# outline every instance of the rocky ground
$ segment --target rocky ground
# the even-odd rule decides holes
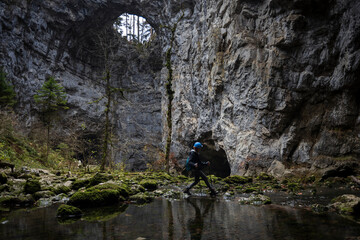
[[[74,172],[65,172],[40,169],[30,169],[25,167],[12,173],[10,169],[0,171],[0,211],[7,212],[17,208],[30,207],[43,207],[62,203],[58,209],[58,218],[75,218],[82,215],[83,210],[95,209],[100,206],[104,206],[116,204],[144,204],[149,203],[155,198],[161,197],[173,200],[180,200],[190,196],[182,192],[185,186],[192,182],[193,178],[182,175],[172,176],[163,172],[109,172],[105,173],[80,171]],[[291,178],[279,180],[263,173],[255,177],[231,176],[224,178],[219,178],[213,175],[208,176],[217,191],[219,200],[224,200],[236,201],[242,204],[262,205],[271,203],[296,207],[305,207],[317,212],[333,211],[358,221],[360,213],[360,200],[359,185],[351,178],[329,178],[325,180],[317,179],[313,176],[302,178]],[[210,197],[209,192],[204,182],[202,180],[192,191],[192,197]]]

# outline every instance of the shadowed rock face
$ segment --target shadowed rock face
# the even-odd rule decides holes
[[[23,115],[23,120],[29,127],[33,128],[38,120],[37,110],[32,97],[48,76],[53,75],[66,88],[70,110],[63,113],[64,121],[58,127],[55,138],[61,138],[71,134],[77,135],[94,143],[99,143],[104,125],[104,100],[99,103],[90,103],[104,96],[104,60],[94,49],[99,43],[98,34],[111,27],[115,19],[124,12],[143,15],[157,31],[160,23],[159,12],[161,8],[158,1],[60,1],[1,1],[0,6],[0,31],[1,35],[0,64],[5,70],[9,79],[14,83],[18,98],[17,110]],[[146,48],[140,48],[122,39],[114,51],[116,56],[113,64],[115,70],[111,76],[113,86],[129,90],[125,95],[126,100],[121,100],[119,94],[115,94],[115,103],[112,115],[113,132],[119,140],[113,143],[116,147],[112,154],[117,162],[124,161],[129,169],[143,169],[147,161],[155,160],[154,154],[161,146],[161,106],[160,73],[162,64],[160,39],[156,39]],[[109,38],[114,32],[108,31]],[[147,151],[142,150],[146,147]]]
[[[344,163],[357,169],[360,150],[360,130],[359,123],[360,85],[358,80],[360,55],[360,3],[354,0],[301,0],[287,1],[283,0],[241,1],[226,0],[212,1],[207,0],[193,1],[119,0],[45,1],[1,1],[0,6],[0,32],[1,38],[0,61],[14,84],[19,98],[17,109],[23,113],[24,119],[29,125],[37,120],[32,96],[48,75],[55,75],[65,87],[69,95],[70,110],[65,113],[68,120],[64,128],[78,127],[84,122],[88,127],[86,131],[97,134],[101,132],[103,104],[86,104],[104,94],[103,87],[96,82],[102,76],[101,61],[86,50],[95,42],[91,36],[113,23],[116,17],[125,12],[144,16],[157,31],[158,38],[149,48],[142,51],[125,42],[118,49],[121,74],[114,75],[113,81],[117,86],[136,90],[125,95],[129,101],[119,101],[113,116],[114,131],[120,139],[114,154],[117,161],[125,160],[130,169],[143,169],[146,162],[157,158],[152,156],[165,140],[166,100],[161,81],[166,79],[166,71],[162,63],[163,53],[168,49],[170,30],[159,26],[173,26],[183,13],[183,19],[177,24],[172,63],[174,72],[173,131],[172,150],[178,158],[186,158],[187,147],[197,139],[213,141],[216,149],[223,149],[231,168],[231,173],[251,174],[268,169],[275,159],[276,164],[322,172],[339,169]]]

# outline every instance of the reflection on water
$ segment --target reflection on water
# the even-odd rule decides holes
[[[29,211],[18,211],[12,212],[7,216],[0,214],[1,223],[0,228],[0,239],[135,239],[244,239],[248,240],[255,239],[341,239],[360,236],[360,225],[333,214],[318,215],[306,210],[272,205],[257,207],[240,205],[236,202],[209,198],[191,197],[191,198],[179,201],[170,201],[163,199],[159,199],[148,205],[142,206],[129,205],[128,207],[118,206],[90,211],[80,220],[65,224],[59,223],[56,217],[56,207],[42,208]],[[107,216],[98,216],[99,212],[103,212]],[[97,217],[90,217],[95,211]]]

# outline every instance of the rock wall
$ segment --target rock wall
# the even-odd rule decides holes
[[[55,75],[68,91],[71,110],[65,113],[68,119],[79,119],[78,123],[86,122],[90,134],[98,135],[101,129],[103,106],[86,104],[104,93],[103,87],[96,82],[101,75],[101,61],[85,50],[92,44],[91,36],[105,27],[111,25],[115,18],[125,12],[144,16],[157,31],[158,38],[150,48],[142,51],[124,42],[118,51],[124,74],[113,77],[116,84],[136,91],[127,93],[127,101],[120,101],[113,116],[115,131],[120,140],[114,155],[117,161],[125,161],[130,169],[142,169],[147,161],[152,161],[156,158],[150,156],[154,149],[162,148],[165,141],[167,100],[163,86],[168,74],[162,63],[170,41],[170,29],[176,26],[172,62],[174,73],[174,86],[172,151],[177,159],[184,159],[192,143],[196,140],[204,141],[210,149],[225,153],[233,174],[252,174],[270,169],[272,173],[281,175],[286,173],[286,169],[316,172],[328,174],[338,170],[349,174],[358,168],[360,149],[360,129],[359,125],[360,85],[358,80],[360,55],[360,4],[355,0],[258,0],[197,0],[85,0],[80,2],[67,0],[22,1],[18,0],[0,2],[0,28],[1,38],[0,61],[14,84],[19,98],[17,109],[22,112],[28,125],[33,124],[36,113],[32,96],[48,75]]]
[[[252,174],[262,171],[283,169],[280,174],[285,173],[285,169],[327,173],[338,170],[350,174],[358,167],[360,148],[360,118],[359,114],[360,94],[359,70],[360,50],[360,3],[356,1],[318,0],[314,1],[300,0],[294,1],[272,0],[253,1],[249,0],[223,0],[217,1],[204,0],[196,2],[193,13],[187,16],[177,27],[177,38],[178,47],[174,61],[176,79],[174,81],[176,94],[175,101],[173,148],[174,152],[182,152],[194,139],[215,142],[215,148],[225,150],[233,174]]]
[[[60,0],[30,1],[16,0],[12,1],[0,1],[0,64],[15,87],[18,99],[16,110],[22,114],[22,119],[29,129],[33,130],[39,118],[38,109],[34,102],[33,97],[37,90],[49,76],[53,76],[64,86],[68,96],[68,102],[70,109],[62,113],[63,122],[54,128],[54,135],[58,138],[63,139],[72,134],[98,145],[101,140],[104,124],[105,99],[96,104],[94,101],[104,96],[104,60],[92,50],[99,42],[96,35],[105,29],[111,27],[114,20],[124,12],[135,14],[143,14],[154,27],[158,28],[160,22],[156,19],[159,2],[155,1],[95,1],[91,0],[81,1],[64,1]],[[162,66],[162,60],[159,40],[155,40],[148,46],[138,46],[122,39],[119,49],[113,50],[118,54],[114,64],[118,70],[112,73],[112,86],[125,89],[125,101],[117,94],[111,117],[116,139],[112,153],[117,163],[121,162],[126,163],[128,169],[144,169],[147,162],[156,160],[154,153],[159,151],[161,147],[161,101],[160,74]],[[94,149],[99,150],[100,146]]]

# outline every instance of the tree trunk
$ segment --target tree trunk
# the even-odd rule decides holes
[[[138,15],[137,17],[137,39],[139,43],[140,41],[140,19]]]
[[[106,72],[106,90],[107,100],[105,112],[105,128],[104,133],[103,152],[102,157],[101,166],[100,170],[103,171],[105,170],[105,167],[107,163],[108,155],[109,135],[110,135],[109,130],[110,132],[110,123],[109,116],[111,104],[111,96],[112,94],[110,84],[110,73],[108,69]]]

